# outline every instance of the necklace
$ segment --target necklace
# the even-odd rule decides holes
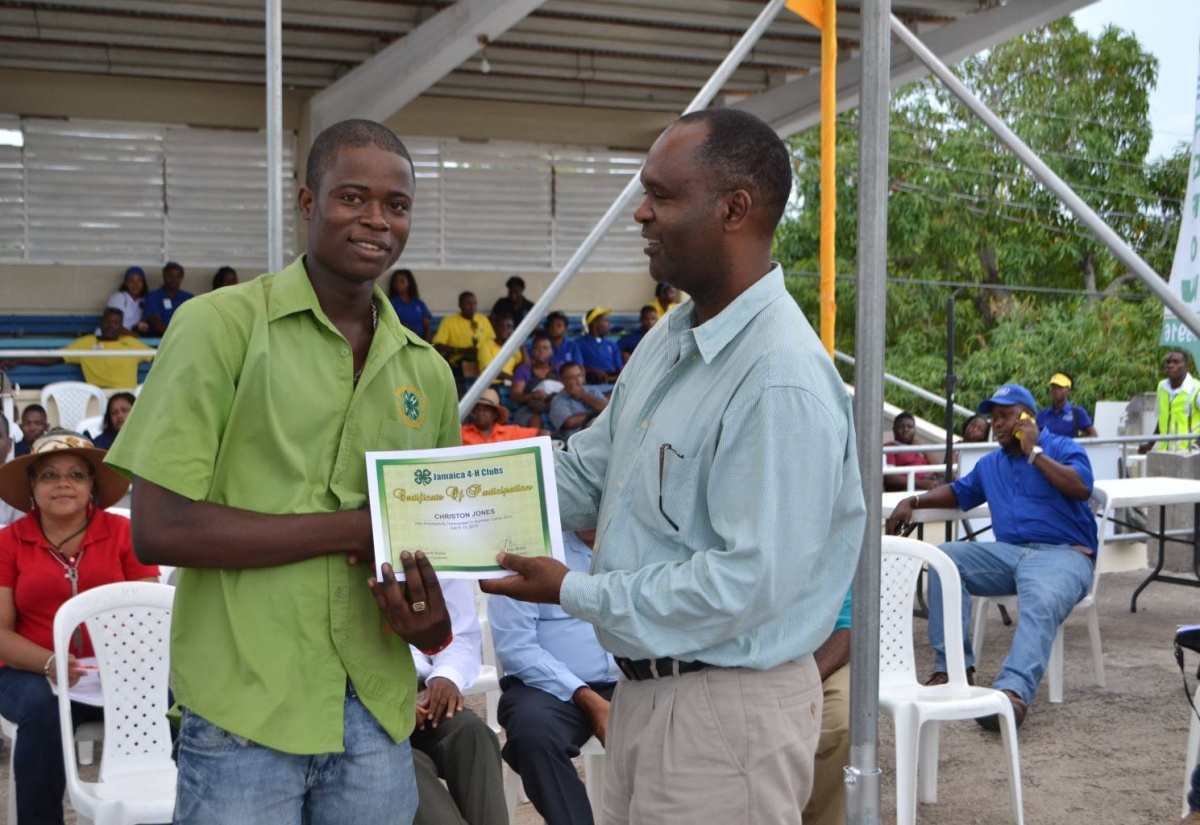
[[[372,297],[371,306],[371,329],[372,335],[377,329],[379,317],[378,306]],[[361,368],[353,373],[353,383],[356,387],[362,375],[363,369]]]
[[[45,530],[40,516],[37,521],[42,534],[46,541],[53,549],[47,548],[47,552],[64,569],[64,576],[70,583],[72,598],[78,595],[79,565],[86,548],[81,548],[72,558],[67,558],[61,548],[76,537],[84,533],[90,524],[90,520],[81,528],[56,544],[51,540]],[[80,629],[76,630],[72,638],[72,645],[82,650],[82,638]]]

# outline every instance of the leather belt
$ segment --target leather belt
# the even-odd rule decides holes
[[[710,667],[707,663],[696,661],[683,661],[668,657],[644,660],[635,660],[619,657],[614,657],[617,665],[623,674],[630,680],[638,681],[676,676],[701,670]]]

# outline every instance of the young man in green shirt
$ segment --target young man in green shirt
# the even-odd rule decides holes
[[[345,121],[329,128],[314,141],[297,207],[309,226],[307,254],[281,272],[195,298],[179,309],[161,345],[159,357],[109,462],[134,478],[133,540],[139,557],[181,567],[172,625],[172,684],[182,712],[176,823],[410,823],[417,803],[408,737],[414,724],[416,680],[408,644],[431,652],[450,642],[450,621],[435,573],[421,554],[404,558],[405,592],[387,569],[384,584],[367,586],[372,550],[364,452],[457,445],[460,437],[455,390],[448,366],[430,346],[403,328],[374,280],[396,262],[408,237],[416,177],[406,149],[390,130],[370,121]]]

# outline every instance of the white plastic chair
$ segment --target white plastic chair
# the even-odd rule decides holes
[[[173,817],[177,771],[171,757],[171,736],[166,716],[168,695],[169,635],[174,588],[147,582],[124,582],[93,588],[67,601],[57,612],[53,626],[58,683],[66,684],[70,638],[78,625],[86,624],[100,668],[105,710],[105,747],[98,783],[82,782],[76,769],[69,738],[63,738],[68,797],[83,821],[104,825],[167,822]],[[71,731],[70,700],[66,691],[59,691],[60,728]]]
[[[1016,725],[1010,700],[999,690],[967,684],[961,622],[961,582],[955,563],[937,547],[916,540],[886,535],[882,540],[880,625],[880,710],[894,719],[896,750],[897,825],[915,825],[917,802],[932,803],[937,801],[938,739],[940,722],[999,714],[1002,719],[1001,732],[1016,823],[1024,825]],[[945,642],[948,684],[924,687],[917,679],[913,643],[913,607],[918,575],[924,563],[937,572],[943,589]]]
[[[1191,788],[1191,777],[1200,756],[1200,718],[1192,711],[1190,717],[1190,725],[1186,756],[1186,766],[1184,775],[1182,817],[1187,817],[1190,811],[1187,797]]]
[[[605,755],[604,747],[595,737],[591,737],[580,749],[580,755],[584,758],[585,785],[592,810],[595,825],[602,825],[602,803],[604,783]],[[482,646],[484,666],[475,688],[483,681],[485,673],[490,669],[496,680],[494,689],[487,691],[486,700],[487,723],[498,735],[502,729],[498,721],[498,704],[501,693],[498,681],[504,677],[503,667],[495,655],[489,621],[482,617],[480,621],[483,634]],[[503,767],[505,797],[507,802],[509,823],[515,823],[516,805],[523,792],[520,776],[505,763]]]
[[[87,436],[93,440],[103,432],[104,422],[104,414],[92,416],[82,419],[78,423],[76,432]]]
[[[99,413],[103,416],[107,403],[107,396],[100,388],[84,382],[67,381],[48,384],[42,390],[40,400],[42,406],[48,410],[52,400],[57,410],[59,427],[78,432],[79,423],[88,416],[89,402],[94,398],[99,406]]]
[[[1088,593],[1072,610],[1068,617],[1079,615],[1086,615],[1091,648],[1093,670],[1096,686],[1106,688],[1106,681],[1100,634],[1098,608],[1095,598],[1101,569],[1100,558],[1105,546],[1103,535],[1105,527],[1102,521],[1100,525],[1100,542],[1093,570],[1093,580]],[[992,603],[1006,607],[1013,615],[1019,615],[1016,595],[975,597],[972,637],[972,649],[977,661],[981,658],[986,627],[987,607]],[[1057,628],[1046,672],[1050,703],[1063,703],[1064,687],[1064,622]],[[1105,513],[1108,494],[1096,487],[1089,503],[1093,513]]]

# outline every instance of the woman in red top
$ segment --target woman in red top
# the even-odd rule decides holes
[[[102,463],[105,452],[80,435],[52,430],[33,444],[29,454],[0,467],[0,498],[28,514],[0,532],[0,682],[0,715],[18,725],[19,734],[12,764],[16,784],[18,823],[62,823],[65,773],[56,698],[49,685],[55,678],[52,630],[56,610],[76,593],[108,583],[133,580],[157,581],[158,568],[139,563],[132,552],[129,520],[105,511],[128,490],[128,481]],[[84,629],[72,646],[70,680],[73,686],[87,671],[75,666],[75,659],[94,655]],[[72,707],[75,724],[100,719],[101,709],[76,703]]]

